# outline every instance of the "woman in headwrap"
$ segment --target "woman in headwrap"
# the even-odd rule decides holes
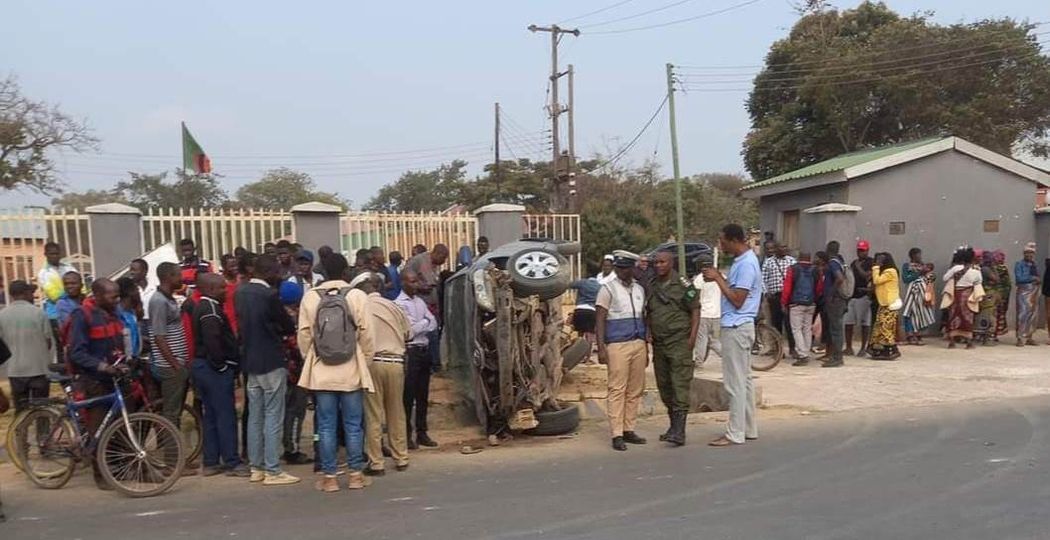
[[[932,304],[927,299],[927,289],[933,287],[934,278],[933,271],[934,266],[923,262],[921,249],[915,247],[908,251],[909,261],[902,269],[902,275],[905,286],[904,306],[902,312],[905,332],[907,336],[907,343],[914,345],[924,345],[921,334],[923,330],[935,322],[935,314]],[[935,295],[931,294],[930,299]]]
[[[943,277],[945,284],[945,293],[951,297],[950,304],[946,308],[948,312],[946,332],[949,343],[948,348],[955,348],[958,340],[965,343],[968,349],[973,348],[974,311],[969,308],[970,299],[974,292],[975,286],[982,283],[982,276],[980,270],[974,265],[975,255],[973,248],[965,248],[957,252],[954,258],[958,263],[952,266]]]
[[[1024,249],[1024,258],[1015,264],[1014,274],[1016,286],[1017,304],[1017,346],[1036,345],[1032,337],[1035,327],[1035,322],[1038,312],[1038,297],[1040,293],[1040,274],[1035,261],[1036,243],[1028,242]]]

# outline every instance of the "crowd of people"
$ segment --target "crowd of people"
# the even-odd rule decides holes
[[[1050,313],[1050,283],[1042,281],[1035,260],[1036,244],[1028,243],[1010,273],[1005,252],[961,247],[953,254],[951,267],[942,276],[943,287],[938,296],[934,264],[925,262],[921,248],[912,248],[900,267],[891,252],[872,252],[869,241],[856,242],[856,257],[847,263],[838,241],[830,241],[823,252],[790,254],[788,247],[771,239],[755,250],[744,239],[741,227],[729,224],[720,234],[721,252],[734,258],[727,275],[717,269],[717,262],[705,255],[692,263],[695,276],[691,281],[676,273],[674,247],[641,256],[620,250],[603,257],[598,275],[572,283],[577,298],[571,324],[597,347],[599,363],[609,366],[609,414],[613,449],[626,450],[628,445],[648,442],[634,431],[647,363],[651,357],[659,393],[669,417],[669,429],[659,439],[678,446],[685,443],[685,421],[689,408],[689,386],[695,368],[702,367],[712,350],[722,358],[724,383],[729,397],[730,419],[724,436],[711,443],[716,446],[738,445],[758,435],[754,422],[753,390],[749,374],[751,354],[757,353],[754,324],[763,318],[784,337],[794,367],[807,366],[814,358],[825,368],[843,367],[847,356],[889,362],[901,358],[900,345],[923,346],[925,336],[940,334],[949,348],[991,345],[1008,333],[1007,318],[1011,297],[1016,299],[1016,346],[1033,346],[1040,293]]]
[[[8,284],[8,304],[0,313],[0,340],[9,351],[8,372],[16,414],[27,407],[30,400],[49,396],[48,367],[57,359],[75,376],[74,391],[85,399],[113,392],[115,376],[140,377],[166,418],[179,425],[190,388],[202,419],[202,462],[186,467],[184,474],[226,475],[269,486],[294,484],[301,480],[282,469],[282,464],[314,464],[318,491],[339,491],[338,476],[345,475],[349,489],[361,489],[386,472],[387,456],[399,472],[409,468],[409,450],[439,445],[429,436],[427,422],[430,375],[441,367],[437,349],[441,322],[439,289],[450,250],[444,245],[416,246],[410,259],[378,247],[356,251],[354,264],[327,245],[314,252],[287,241],[266,244],[260,254],[239,248],[221,257],[218,267],[200,257],[193,241],[185,238],[177,245],[181,262],[162,262],[152,269],[146,260],[134,259],[120,279],[96,278],[85,288],[84,276],[62,261],[62,246],[48,242],[36,284],[21,279]],[[312,407],[315,417],[312,456],[300,446],[305,415]],[[92,431],[103,421],[104,409],[88,409],[86,425]],[[92,464],[97,487],[109,490],[96,465]],[[345,470],[336,462],[340,447],[345,448]],[[469,246],[459,257],[462,265],[474,255]],[[488,241],[478,240],[479,255],[487,251]],[[239,415],[237,386],[243,389]]]

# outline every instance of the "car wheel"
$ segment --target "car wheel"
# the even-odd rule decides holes
[[[592,344],[586,339],[580,338],[562,351],[562,366],[564,371],[569,371],[589,357],[592,351]]]
[[[558,254],[539,249],[526,249],[515,254],[507,260],[506,268],[511,276],[511,285],[517,297],[539,296],[541,300],[548,300],[561,295],[566,291],[571,281],[568,262]]]
[[[529,435],[544,436],[554,436],[561,435],[572,432],[579,426],[580,420],[580,413],[577,405],[573,404],[565,405],[559,410],[545,410],[534,413],[534,417],[538,423],[536,427],[524,432]]]

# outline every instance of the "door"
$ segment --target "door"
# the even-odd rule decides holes
[[[790,249],[795,250],[799,249],[799,219],[800,215],[799,210],[782,211],[782,225],[780,233],[780,240]]]

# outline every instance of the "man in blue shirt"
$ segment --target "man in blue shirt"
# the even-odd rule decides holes
[[[402,286],[400,272],[400,268],[403,261],[403,257],[399,251],[392,251],[389,255],[389,265],[385,268],[386,280],[386,287],[382,294],[387,300],[394,301],[399,297],[402,291]]]
[[[715,266],[706,267],[703,272],[705,279],[717,283],[722,293],[721,336],[724,386],[729,398],[729,418],[725,434],[711,442],[710,446],[721,447],[744,444],[746,440],[756,440],[758,435],[753,382],[750,375],[751,349],[755,341],[755,320],[758,314],[763,290],[762,273],[757,257],[748,244],[743,228],[736,223],[723,226],[719,238],[722,251],[735,257],[728,278],[724,278]]]

